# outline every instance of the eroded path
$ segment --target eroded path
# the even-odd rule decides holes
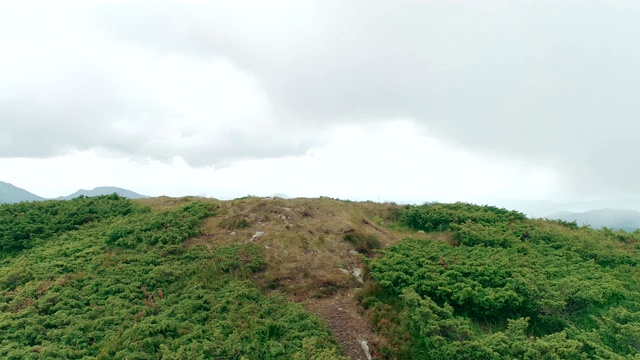
[[[354,298],[354,290],[350,289],[339,293],[334,296],[321,299],[316,299],[310,300],[305,306],[308,311],[312,312],[325,319],[330,329],[343,347],[345,351],[345,355],[354,360],[368,360],[360,342],[364,340],[371,344],[376,342],[376,334],[372,331],[368,321],[361,312],[361,308]]]

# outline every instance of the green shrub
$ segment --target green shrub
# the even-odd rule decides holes
[[[459,202],[452,204],[431,203],[419,206],[412,205],[402,208],[398,215],[401,223],[413,229],[427,231],[444,231],[453,230],[452,226],[470,222],[486,224],[508,223],[525,220],[526,216],[521,213],[486,205],[482,206]]]
[[[635,268],[640,258],[637,235],[571,227],[549,221],[512,219],[507,221],[467,221],[460,223],[450,223],[447,228],[455,230],[456,246],[433,240],[406,239],[381,251],[382,257],[367,259],[371,277],[377,282],[377,286],[367,286],[359,297],[375,327],[390,337],[382,352],[389,358],[453,359],[514,358],[545,359],[635,358],[640,355],[640,341],[637,335],[640,328],[640,271]]]
[[[96,224],[106,220],[131,214],[148,211],[147,209],[137,206],[131,201],[116,194],[96,197],[79,197],[72,200],[54,200],[38,202],[0,205],[0,252],[5,254],[30,248],[42,242],[52,239],[55,235],[74,230],[86,225]]]
[[[202,219],[215,213],[216,207],[207,203],[195,202],[163,213],[114,196],[66,202],[34,203],[0,207],[0,224],[10,224],[14,221],[37,230],[31,233],[12,226],[0,228],[5,249],[14,249],[11,255],[0,259],[0,358],[122,359],[342,359],[339,346],[328,330],[318,318],[283,297],[265,295],[246,278],[264,267],[263,249],[254,243],[218,247],[196,246],[184,247],[183,240],[199,233]],[[37,234],[30,238],[23,234]]]

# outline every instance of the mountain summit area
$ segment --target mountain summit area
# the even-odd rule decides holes
[[[114,195],[0,205],[0,358],[293,359],[592,359],[636,359],[640,354],[640,276],[635,276],[640,262],[640,231],[597,230],[561,220],[530,219],[518,211],[464,203],[412,205],[348,201],[328,198],[294,199],[248,197],[227,201],[195,197],[128,199]]]

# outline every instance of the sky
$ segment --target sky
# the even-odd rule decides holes
[[[640,198],[640,161],[636,144],[640,143],[640,21],[640,1],[599,1],[359,0],[277,1],[63,1],[2,2],[0,14],[0,179],[48,198],[100,186],[118,186],[151,196],[195,195],[227,199],[248,195],[267,196],[279,193],[294,197],[328,196],[349,199],[408,203],[463,201],[488,204],[521,201],[568,201]]]

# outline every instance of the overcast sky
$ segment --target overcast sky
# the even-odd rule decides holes
[[[103,185],[124,187],[147,195],[201,195],[225,199],[248,195],[327,196],[363,200],[408,202],[441,201],[499,202],[505,200],[587,200],[609,198],[640,198],[640,41],[640,1],[481,1],[477,0],[407,1],[394,0],[244,1],[109,1],[3,2],[0,6],[0,179],[48,198]]]

